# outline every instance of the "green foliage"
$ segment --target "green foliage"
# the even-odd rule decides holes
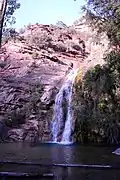
[[[45,32],[37,31],[39,32],[36,32],[32,34],[30,34],[25,37],[26,39],[26,43],[31,46],[32,45],[38,49],[46,49],[51,48],[55,51],[60,52],[66,52],[67,48],[65,44],[62,42],[54,42],[52,39],[52,35],[49,35]]]
[[[94,27],[98,29],[98,32],[103,32],[103,31],[107,32],[107,34],[112,44],[117,45],[119,44],[120,40],[120,6],[120,1],[118,0],[111,0],[107,1],[99,0],[87,0],[87,5],[83,7],[83,11],[84,9],[86,12],[86,18],[90,24],[94,26]]]
[[[74,44],[73,42],[72,47],[72,48],[78,51],[81,51],[82,49],[78,44]]]
[[[115,79],[109,68],[108,68],[105,66],[104,65],[101,69],[101,66],[100,65],[96,65],[95,67],[87,72],[84,78],[85,80],[84,85],[87,91],[88,90],[90,92],[94,89],[95,93],[99,92],[102,93],[100,92],[108,93],[112,93],[113,90],[114,92],[115,86]]]
[[[26,38],[26,42],[28,45],[32,45],[39,49],[43,48],[44,49],[48,48],[49,47],[52,40],[52,37],[46,33],[44,31],[43,34],[40,30],[40,32],[36,32],[33,34],[28,35],[24,38]]]
[[[18,36],[18,32],[13,28],[6,28],[4,32],[3,33],[2,42],[5,43],[9,40],[14,40],[15,41],[16,40]]]
[[[99,0],[87,0],[87,4],[82,8],[86,13],[86,19],[88,23],[95,29],[96,29],[99,35],[102,32],[106,32],[110,41],[111,45],[115,45],[116,49],[105,55],[104,59],[106,64],[102,66],[98,65],[86,72],[83,78],[83,81],[75,81],[75,92],[73,96],[74,116],[76,121],[75,126],[75,138],[77,141],[84,142],[100,143],[115,144],[120,144],[120,55],[119,51],[120,43],[120,0],[111,0],[107,1]]]
[[[61,52],[66,52],[67,48],[63,42],[58,42],[54,44],[51,44],[50,47],[53,48],[54,51]]]
[[[107,55],[104,59],[107,63],[108,67],[111,71],[112,72],[115,74],[116,74],[116,79],[118,75],[119,78],[120,70],[120,52],[111,51],[108,55],[107,53]]]
[[[16,21],[15,22],[15,17],[13,17],[14,12],[21,7],[20,6],[19,0],[8,0],[7,5],[7,10],[6,11],[4,23],[4,27],[7,26],[8,23],[11,25],[15,23]]]
[[[84,142],[100,143],[115,144],[119,144],[120,142],[120,107],[119,76],[120,78],[119,64],[120,54],[118,53],[112,52],[105,57],[106,63],[106,65],[102,66],[98,65],[88,71],[87,72],[83,78],[83,82],[77,81],[76,81],[74,86],[75,90],[75,92],[73,96],[73,100],[74,114],[76,120],[75,127],[75,138],[77,141]]]
[[[12,25],[16,23],[16,20],[14,16],[13,15],[16,10],[20,8],[20,2],[19,4],[18,0],[7,0],[7,7],[8,8],[4,9],[5,15],[3,18],[3,22],[4,21],[1,27],[1,33],[2,31],[1,37],[3,37],[3,42],[5,42],[9,39],[14,35],[15,37],[16,33],[15,29],[12,28]]]

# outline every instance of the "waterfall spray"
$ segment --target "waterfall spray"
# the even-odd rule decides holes
[[[72,123],[73,115],[72,108],[71,104],[72,92],[73,83],[77,73],[77,71],[73,70],[67,75],[67,78],[56,97],[55,102],[54,111],[54,115],[52,121],[52,128],[53,142],[58,143],[58,142],[63,144],[67,144],[72,143],[71,133],[72,127]],[[65,110],[64,112],[63,102],[65,102]],[[61,136],[61,138],[58,137]]]

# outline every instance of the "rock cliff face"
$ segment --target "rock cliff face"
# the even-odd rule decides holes
[[[46,141],[51,140],[51,135],[50,126],[53,114],[53,110],[55,97],[61,86],[64,82],[66,76],[72,68],[76,69],[80,67],[85,71],[90,67],[103,62],[102,58],[105,51],[108,47],[108,40],[104,36],[100,43],[95,42],[96,35],[83,21],[80,23],[76,23],[71,27],[59,27],[51,25],[44,25],[38,24],[29,26],[22,32],[21,32],[6,43],[2,48],[0,54],[0,117],[1,123],[4,123],[9,129],[7,134],[4,138],[12,141],[29,140],[33,141],[34,140]]]

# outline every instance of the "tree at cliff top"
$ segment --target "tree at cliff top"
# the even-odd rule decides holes
[[[14,19],[13,15],[16,9],[20,8],[20,3],[17,2],[17,0],[2,0],[1,4],[0,17],[0,46],[1,48],[2,39],[2,35],[5,30],[5,28],[9,22],[10,24],[11,26],[14,22],[15,24],[15,17]]]
[[[82,9],[86,11],[86,18],[91,24],[92,25],[96,28],[98,28],[98,32],[107,32],[107,34],[109,38],[112,45],[119,46],[120,42],[120,0],[108,0],[110,1],[102,0],[87,0],[87,4]]]

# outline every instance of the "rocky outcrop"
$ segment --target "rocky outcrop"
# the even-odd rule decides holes
[[[84,60],[82,64],[82,70],[85,72],[89,69],[93,67],[98,64],[103,65],[105,63],[103,58],[106,51],[110,51],[109,42],[107,35],[104,33],[98,34],[96,30],[89,26],[87,22],[83,16],[82,18],[74,22],[73,26],[72,26],[75,30],[81,34],[82,39],[85,43],[85,48],[88,55]]]
[[[20,128],[12,129],[10,130],[8,136],[10,141],[30,141],[35,142],[39,140],[39,134],[38,121],[36,120],[28,120],[26,124],[23,124]]]
[[[0,53],[0,115],[4,116],[6,124],[10,129],[8,135],[10,141],[22,141],[20,140],[29,141],[46,141],[51,140],[51,133],[50,129],[53,112],[55,96],[64,82],[66,76],[72,68],[76,69],[80,66],[85,70],[97,63],[96,58],[102,63],[103,52],[102,49],[107,49],[107,40],[101,44],[96,45],[94,42],[94,35],[91,29],[88,33],[88,26],[85,28],[83,24],[80,25],[81,29],[77,29],[78,25],[74,25],[71,27],[59,27],[51,25],[45,25],[38,24],[27,27],[26,29],[3,46]]]

